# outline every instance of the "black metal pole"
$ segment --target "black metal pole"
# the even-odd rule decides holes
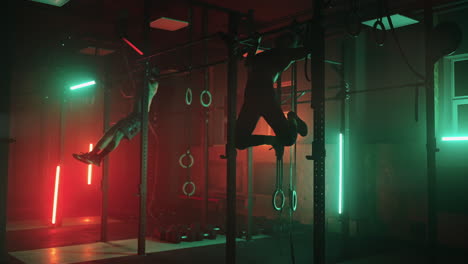
[[[426,48],[425,55],[426,95],[426,118],[427,140],[427,199],[428,210],[427,212],[428,226],[427,231],[428,237],[428,257],[430,263],[436,263],[437,251],[437,214],[436,201],[437,197],[436,192],[436,154],[437,150],[435,128],[434,76],[434,65],[431,56],[431,45],[430,36],[433,26],[433,21],[432,0],[425,0],[424,11],[425,35],[425,40]]]
[[[326,260],[325,257],[325,153],[325,73],[324,66],[325,38],[324,29],[322,25],[322,9],[323,5],[322,1],[313,1],[314,11],[314,18],[311,24],[311,39],[313,39],[311,47],[311,86],[313,93],[311,107],[314,111],[314,122],[313,120],[314,139],[312,145],[312,156],[307,157],[314,160],[314,173],[313,177],[314,181],[314,219],[313,240],[314,264],[324,264]]]
[[[103,162],[102,172],[101,187],[101,195],[102,199],[101,203],[101,242],[108,242],[108,200],[109,178],[109,157],[105,155]],[[104,111],[103,118],[103,130],[104,134],[109,128],[110,118],[110,89],[105,81],[102,85],[103,87],[103,113]]]
[[[227,142],[226,148],[227,164],[227,179],[226,183],[227,191],[227,221],[226,225],[227,229],[226,235],[226,264],[236,264],[236,196],[237,192],[236,183],[236,168],[237,152],[235,146],[235,129],[237,109],[237,82],[238,60],[235,51],[235,44],[232,39],[228,44],[229,59],[228,66],[228,84],[227,90],[228,103]],[[237,37],[239,20],[239,15],[235,13],[229,13],[228,31],[229,37],[233,38]]]
[[[191,5],[203,7],[203,8],[208,9],[217,10],[215,11],[223,12],[230,15],[233,14],[234,14],[240,17],[241,16],[246,16],[249,14],[244,13],[231,9],[230,9],[212,4],[200,1],[192,0],[190,2]]]
[[[148,105],[149,91],[148,87],[150,70],[149,62],[148,59],[145,63],[145,71],[141,97],[141,134],[140,149],[141,153],[140,174],[140,188],[139,192],[140,198],[139,221],[138,244],[138,255],[145,255],[146,251],[146,225],[147,221],[146,217],[147,203],[147,171],[148,149]],[[144,9],[143,28],[144,50],[146,53],[149,49],[149,29],[150,0],[144,0]]]
[[[202,224],[206,227],[208,215],[208,212],[209,176],[209,107],[205,107],[204,145],[204,189],[203,193],[202,214]],[[208,11],[205,9],[203,9],[202,20],[202,25],[203,37],[207,36],[208,24]],[[204,91],[207,91],[209,88],[209,68],[204,68]],[[203,43],[204,60],[204,64],[208,64],[208,57],[207,42],[206,39]]]
[[[169,48],[158,51],[154,53],[138,59],[137,61],[140,62],[144,62],[149,59],[165,54],[169,52],[175,51],[179,49],[190,47],[209,40],[218,39],[222,36],[220,33],[214,33],[214,34],[207,36],[203,37],[203,38],[192,41],[192,40],[189,41],[178,45],[172,46]]]
[[[4,87],[2,94],[0,97],[0,120],[0,263],[7,263],[6,229],[7,219],[7,203],[8,181],[9,142],[11,144],[10,135],[10,111],[11,89],[10,89],[12,57],[13,52],[6,52],[4,55],[4,62],[0,66],[0,72],[1,76],[0,81],[0,87]],[[4,50],[12,51],[14,47],[13,39],[15,30],[10,29],[7,33],[6,42],[6,49]],[[15,5],[13,1],[7,1],[7,13],[10,14],[8,21],[17,21],[14,17]]]
[[[254,208],[253,199],[253,148],[249,147],[247,151],[247,162],[248,170],[247,174],[248,180],[248,187],[247,194],[248,192],[247,220],[247,231],[246,240],[250,241],[252,239],[253,227],[253,206]]]
[[[291,229],[292,227],[293,215],[296,208],[293,207],[293,198],[294,200],[293,194],[296,190],[295,184],[296,180],[296,156],[297,152],[296,143],[290,147],[290,152],[289,177],[290,175],[289,184],[289,194],[290,208],[289,212]],[[297,64],[296,62],[291,65],[291,107],[290,111],[297,113],[297,95],[296,97],[297,91]],[[297,203],[295,205],[297,208]]]

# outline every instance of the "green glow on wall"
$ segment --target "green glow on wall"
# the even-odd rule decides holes
[[[343,135],[341,132],[339,135],[339,188],[338,207],[338,211],[340,215],[342,212],[342,189],[343,171]]]
[[[70,90],[74,90],[82,88],[89,86],[94,85],[97,83],[93,80],[94,81],[91,81],[84,83],[76,85],[70,87]]]
[[[464,136],[466,137],[442,137],[442,141],[468,141],[468,136]]]

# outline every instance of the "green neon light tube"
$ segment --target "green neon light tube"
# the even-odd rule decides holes
[[[468,136],[464,136],[466,137],[442,137],[442,141],[468,141]]]
[[[342,212],[342,190],[343,170],[343,135],[341,132],[339,135],[339,188],[338,207],[338,211],[340,215]]]
[[[94,81],[91,81],[77,85],[73,86],[70,87],[70,90],[74,90],[85,87],[90,86],[95,84],[97,83],[93,80]]]

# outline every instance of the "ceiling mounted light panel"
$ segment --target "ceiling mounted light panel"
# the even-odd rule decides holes
[[[413,19],[399,14],[395,14],[390,16],[394,28],[397,28],[419,23],[419,21]],[[386,30],[390,30],[390,25],[387,17],[382,17],[382,22]],[[373,20],[368,20],[361,23],[365,25],[366,25],[373,28],[375,21],[376,23],[377,19],[371,19]],[[377,26],[377,29],[381,30],[381,28]]]
[[[185,21],[169,18],[165,17],[161,17],[151,22],[150,25],[153,28],[155,28],[170,31],[174,31],[187,27],[189,23]]]
[[[32,1],[45,4],[56,6],[59,7],[61,7],[70,1],[68,0],[32,0]]]

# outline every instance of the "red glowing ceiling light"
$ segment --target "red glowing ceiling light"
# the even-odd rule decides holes
[[[123,40],[132,48],[140,55],[141,55],[145,54],[132,43],[127,39],[126,38],[122,38],[122,40]]]
[[[91,185],[92,173],[92,165],[90,164],[88,164],[88,176],[87,181],[88,185]],[[89,148],[90,153],[93,149],[93,144],[90,144],[89,147]]]
[[[52,224],[56,224],[57,211],[58,197],[59,188],[60,176],[60,165],[58,165],[56,169],[55,182],[54,192],[53,205],[52,220]]]
[[[170,18],[164,17],[162,17],[155,20],[150,23],[150,27],[169,31],[175,31],[188,26],[189,23],[185,21]]]
[[[263,52],[265,51],[261,49],[257,49],[256,54],[258,54]],[[244,58],[248,56],[248,53],[244,53],[243,56]]]

